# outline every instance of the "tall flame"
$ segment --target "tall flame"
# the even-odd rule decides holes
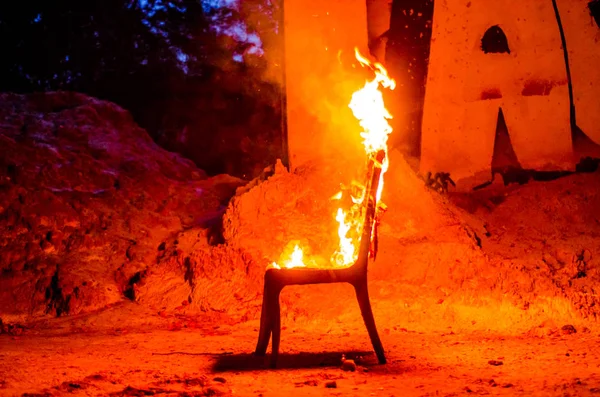
[[[379,86],[393,90],[396,85],[395,81],[389,77],[385,68],[379,63],[371,63],[355,48],[355,54],[357,59],[363,67],[366,66],[370,67],[375,73],[375,77],[372,81],[367,81],[364,87],[354,93],[349,106],[358,120],[360,125],[364,130],[361,134],[367,155],[371,155],[380,150],[387,150],[387,141],[388,135],[393,131],[387,120],[393,118],[385,106],[382,93],[379,89]]]
[[[380,87],[391,89],[395,89],[396,83],[389,76],[386,69],[379,63],[372,63],[355,48],[355,57],[363,67],[368,66],[375,74],[375,78],[365,83],[364,87],[353,94],[349,106],[363,130],[361,135],[367,156],[371,158],[380,150],[384,150],[386,155],[384,159],[376,197],[376,203],[380,201],[383,189],[383,176],[388,168],[387,145],[388,136],[393,131],[388,122],[392,117],[385,105]],[[357,201],[353,196],[353,205],[347,214],[339,207],[336,218],[339,224],[338,233],[340,239],[339,248],[331,259],[339,266],[349,266],[357,259],[362,226],[362,204],[365,192],[364,187],[361,196]]]
[[[386,69],[379,63],[372,63],[367,59],[361,55],[357,48],[355,48],[355,55],[357,59],[363,67],[368,66],[374,71],[375,77],[372,81],[368,81],[362,89],[355,92],[349,106],[352,110],[355,117],[359,120],[359,124],[364,130],[361,134],[367,155],[371,156],[380,150],[385,150],[385,157],[382,167],[382,171],[380,179],[376,199],[378,203],[380,201],[383,189],[383,176],[387,170],[389,165],[387,153],[387,141],[389,135],[393,130],[387,121],[393,118],[386,108],[384,102],[382,93],[379,89],[380,86],[392,90],[396,88],[396,82],[388,74]]]
[[[370,68],[376,76],[365,83],[364,87],[356,91],[352,96],[349,106],[363,130],[361,135],[367,156],[372,159],[378,151],[384,150],[386,156],[381,166],[382,170],[375,202],[379,203],[383,189],[383,176],[388,168],[387,141],[392,129],[388,122],[392,117],[386,108],[380,88],[395,89],[396,83],[388,74],[386,69],[379,63],[372,63],[355,48],[355,55],[361,66]],[[332,265],[336,267],[346,267],[351,265],[357,260],[363,221],[363,204],[365,193],[365,187],[355,184],[356,191],[350,193],[353,205],[348,209],[338,208],[335,215],[338,225],[339,247],[331,258]],[[287,268],[298,267],[305,267],[302,250],[297,244],[290,258],[285,261],[281,267]],[[343,196],[343,192],[339,192],[331,199],[340,200]],[[279,264],[273,263],[272,267],[279,268]]]

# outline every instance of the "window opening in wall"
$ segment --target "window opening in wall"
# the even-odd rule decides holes
[[[497,25],[491,27],[487,30],[483,36],[481,44],[481,48],[484,53],[510,53],[510,51],[505,33],[504,34],[503,30]]]

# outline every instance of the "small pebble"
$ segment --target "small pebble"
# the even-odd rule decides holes
[[[329,381],[331,382],[327,382],[325,385],[326,388],[337,388],[337,382],[335,381]]]
[[[495,360],[491,360],[487,362],[489,363],[488,364],[495,366],[499,366],[504,364],[503,363],[502,361]]]
[[[226,379],[222,377],[216,377],[212,379],[214,380],[213,381],[221,383],[226,383]]]
[[[352,372],[356,371],[357,366],[354,360],[344,360],[342,363],[342,370],[344,371],[348,371]]]

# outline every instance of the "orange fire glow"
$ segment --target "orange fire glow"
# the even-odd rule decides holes
[[[304,254],[302,249],[296,244],[292,253],[291,254],[289,259],[283,263],[283,267],[288,268],[303,267],[307,267],[304,263],[303,258]],[[281,268],[277,263],[273,262],[271,266],[274,268]]]
[[[387,121],[392,118],[384,103],[381,87],[393,90],[396,82],[390,78],[385,68],[379,63],[372,63],[355,48],[355,57],[363,67],[369,67],[375,74],[374,79],[366,81],[365,86],[353,93],[349,106],[363,130],[361,135],[367,156],[371,159],[379,150],[384,150],[386,154],[384,161],[381,165],[382,170],[376,198],[377,203],[380,203],[383,186],[383,176],[389,165],[387,157],[387,141],[392,128]],[[339,244],[338,248],[330,260],[332,267],[344,267],[351,266],[357,259],[363,222],[365,187],[355,182],[348,193],[341,191],[332,197],[333,200],[341,200],[344,194],[349,194],[353,204],[349,209],[338,208],[335,214],[335,218],[339,224],[338,229]],[[281,266],[274,262],[270,267],[281,268],[307,267],[303,260],[303,250],[297,244],[292,253],[285,258],[280,258]]]

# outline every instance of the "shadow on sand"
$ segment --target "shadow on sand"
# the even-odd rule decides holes
[[[378,365],[376,357],[372,351],[353,351],[349,352],[333,352],[311,353],[280,353],[277,364],[277,369],[302,369],[332,367],[340,367],[342,355],[345,355],[346,359],[353,359],[358,365],[365,366],[373,366]],[[251,353],[247,354],[226,355],[217,357],[212,371],[218,372],[241,371],[265,370],[269,369],[269,354],[261,357]]]

